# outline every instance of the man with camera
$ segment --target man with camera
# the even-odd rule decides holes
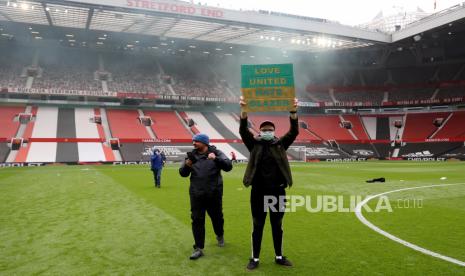
[[[179,170],[180,176],[185,177],[190,176],[190,186],[189,191],[191,208],[192,230],[195,242],[194,246],[194,250],[189,259],[196,260],[204,255],[203,251],[205,239],[205,212],[210,216],[219,247],[224,247],[224,231],[223,227],[224,223],[222,208],[223,182],[221,170],[228,172],[232,170],[232,164],[225,154],[209,143],[209,137],[204,134],[198,134],[193,137],[193,143],[194,149],[187,153],[187,157]]]

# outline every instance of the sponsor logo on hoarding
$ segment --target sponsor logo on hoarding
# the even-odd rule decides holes
[[[370,150],[362,149],[355,149],[357,150],[353,150],[353,153],[358,155],[367,156],[373,156],[374,154],[374,152]]]

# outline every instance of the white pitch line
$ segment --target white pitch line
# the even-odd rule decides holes
[[[371,200],[380,196],[402,191],[418,189],[434,187],[441,187],[459,185],[464,185],[465,183],[455,183],[453,184],[432,185],[415,187],[405,188],[390,191],[382,193],[368,197],[357,205],[355,209],[355,213],[358,219],[364,224],[373,230],[382,235],[390,239],[403,245],[427,255],[437,258],[465,267],[465,262],[440,254],[416,245],[408,242],[397,237],[381,229],[370,222],[363,216],[362,211],[362,207],[366,204]]]

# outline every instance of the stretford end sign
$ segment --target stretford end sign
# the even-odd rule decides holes
[[[293,64],[270,64],[266,65],[241,65],[241,88],[242,94],[246,103],[245,110],[247,112],[274,111],[289,111],[292,109],[295,96],[294,80],[293,73]]]

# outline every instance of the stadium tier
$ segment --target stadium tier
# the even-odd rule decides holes
[[[403,135],[402,139],[423,139],[432,138],[432,135],[437,131],[438,127],[434,125],[434,121],[438,119],[441,120],[446,120],[451,113],[444,112],[442,113],[435,113],[417,114],[415,113],[407,114],[406,119],[405,125],[406,125]]]
[[[456,112],[452,113],[452,115],[445,120],[447,120],[441,128],[436,134],[431,137],[434,138],[438,139],[457,138],[464,138],[465,136],[465,112],[461,111],[462,112]]]
[[[107,109],[106,113],[112,136],[118,138],[150,139],[155,137],[151,137],[146,127],[140,122],[139,117],[142,115],[136,110],[125,110]]]
[[[158,139],[170,139],[174,137],[181,139],[189,139],[193,136],[187,129],[185,124],[180,121],[180,117],[177,115],[175,111],[144,111],[145,115],[150,117],[152,121],[151,127],[155,134]]]
[[[173,111],[159,110],[95,108],[86,107],[70,108],[47,106],[2,106],[0,120],[3,126],[0,139],[2,145],[0,158],[4,161],[17,162],[91,162],[136,161],[144,160],[153,146],[159,146],[171,152],[170,160],[179,160],[189,147],[193,133],[206,133],[218,148],[227,153],[235,152],[238,160],[247,160],[248,152],[242,143],[238,132],[239,120],[237,114],[226,112]],[[358,115],[354,114],[334,115],[301,115],[299,124],[300,132],[296,142],[300,148],[293,148],[288,157],[293,160],[333,158],[405,158],[437,156],[459,156],[465,135],[463,123],[465,119],[465,111],[451,112],[413,113]],[[257,135],[261,121],[270,120],[275,123],[278,136],[284,135],[289,128],[289,119],[287,115],[270,114],[249,114],[250,129]],[[24,142],[17,150],[10,150],[13,137],[23,138]],[[110,139],[119,139],[121,147],[113,150],[110,146]],[[30,118],[21,123],[20,117]],[[306,157],[302,157],[304,151]]]

